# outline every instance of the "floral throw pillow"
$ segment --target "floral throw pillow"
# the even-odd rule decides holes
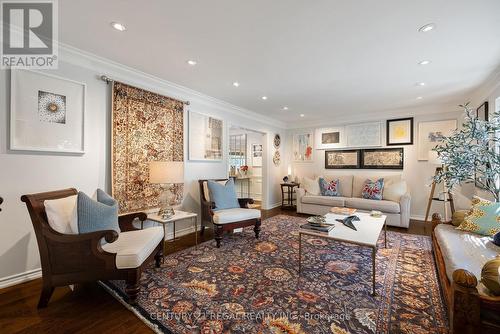
[[[364,183],[362,191],[362,198],[366,199],[381,200],[382,200],[383,196],[384,179],[380,178],[379,180],[373,181],[369,179],[367,179]]]
[[[339,180],[337,179],[329,182],[323,178],[319,178],[319,184],[322,197],[323,196],[340,196],[339,187]]]
[[[468,215],[464,218],[464,222],[457,227],[457,229],[476,233],[481,235],[492,236],[499,232],[500,232],[500,203],[495,203],[476,197],[474,197],[472,201],[472,207]]]

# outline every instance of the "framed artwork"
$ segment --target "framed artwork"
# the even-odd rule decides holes
[[[262,157],[263,149],[262,144],[252,144],[252,166],[255,167],[262,167]]]
[[[304,134],[293,134],[293,160],[297,162],[313,162],[313,133],[306,133]]]
[[[344,127],[334,127],[332,128],[323,128],[315,130],[315,139],[316,149],[329,149],[340,148],[345,146],[344,139]]]
[[[489,121],[488,101],[485,101],[484,103],[479,106],[476,110],[476,117],[481,120],[485,121]]]
[[[277,150],[276,150],[273,156],[273,163],[277,168],[280,165],[281,161],[281,156],[279,151]]]
[[[275,149],[279,149],[279,148],[281,144],[281,138],[279,134],[275,134],[273,141],[273,146],[274,144]]]
[[[345,131],[347,147],[371,147],[382,146],[381,138],[382,134],[382,122],[372,122],[370,123],[354,124],[345,126]]]
[[[387,146],[396,145],[413,145],[414,130],[414,117],[404,118],[397,119],[387,120],[386,127],[386,141]]]
[[[223,121],[205,114],[189,111],[189,144],[188,148],[189,154],[189,160],[194,161],[222,161],[223,153]]]
[[[419,122],[418,129],[418,138],[417,157],[419,161],[427,161],[429,157],[429,152],[439,144],[443,139],[443,137],[450,136],[457,127],[457,122],[456,118],[451,120],[433,121],[423,122]]]
[[[11,70],[11,99],[10,122],[10,150],[17,150],[77,154],[84,154],[85,150],[84,143],[84,124],[86,89],[86,84],[31,70]]]
[[[325,169],[357,169],[361,167],[360,154],[360,150],[333,150],[331,151],[325,151]]]
[[[403,169],[404,165],[404,148],[381,148],[379,149],[367,149],[361,150],[361,168],[366,169]]]

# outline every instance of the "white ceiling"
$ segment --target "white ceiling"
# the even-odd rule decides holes
[[[428,0],[412,1],[390,0],[313,0],[214,0],[210,1],[184,0],[134,0],[59,0],[60,38],[62,42],[154,75],[239,106],[279,120],[291,122],[324,120],[347,115],[379,113],[388,110],[411,108],[432,104],[452,104],[464,102],[473,89],[485,81],[500,66],[500,0]],[[436,29],[428,33],[417,32],[418,27],[431,22],[436,23]],[[120,33],[110,27],[111,20],[123,23],[128,30]],[[195,59],[199,64],[193,67],[186,64],[187,59]],[[426,58],[433,62],[424,66],[416,64]],[[416,82],[425,82],[427,86],[417,87]],[[233,81],[238,81],[241,87],[233,88]],[[289,111],[283,111],[282,106],[289,106]],[[269,97],[267,101],[260,99],[264,95]]]

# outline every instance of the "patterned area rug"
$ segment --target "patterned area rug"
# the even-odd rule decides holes
[[[225,236],[221,249],[217,249],[213,240],[168,256],[160,269],[152,267],[142,274],[141,291],[136,307],[131,308],[141,319],[158,332],[169,333],[417,333],[448,333],[448,324],[431,251],[431,242],[428,237],[388,231],[388,249],[384,248],[382,232],[376,259],[376,297],[371,296],[371,249],[312,237],[303,238],[302,273],[298,279],[298,225],[305,223],[305,218],[277,216],[263,222],[261,239],[255,240],[252,228],[245,228],[243,233]],[[124,281],[112,281],[104,283],[119,300],[124,296]]]

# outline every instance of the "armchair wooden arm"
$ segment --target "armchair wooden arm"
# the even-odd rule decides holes
[[[246,208],[250,207],[247,205],[255,203],[253,202],[255,201],[251,198],[238,198],[238,201],[241,208]]]
[[[133,225],[133,221],[138,218],[141,222],[141,223],[145,221],[147,218],[147,214],[143,212],[134,212],[136,213],[131,213],[118,216],[120,229],[122,232],[129,231],[137,230],[139,229],[134,226]]]

